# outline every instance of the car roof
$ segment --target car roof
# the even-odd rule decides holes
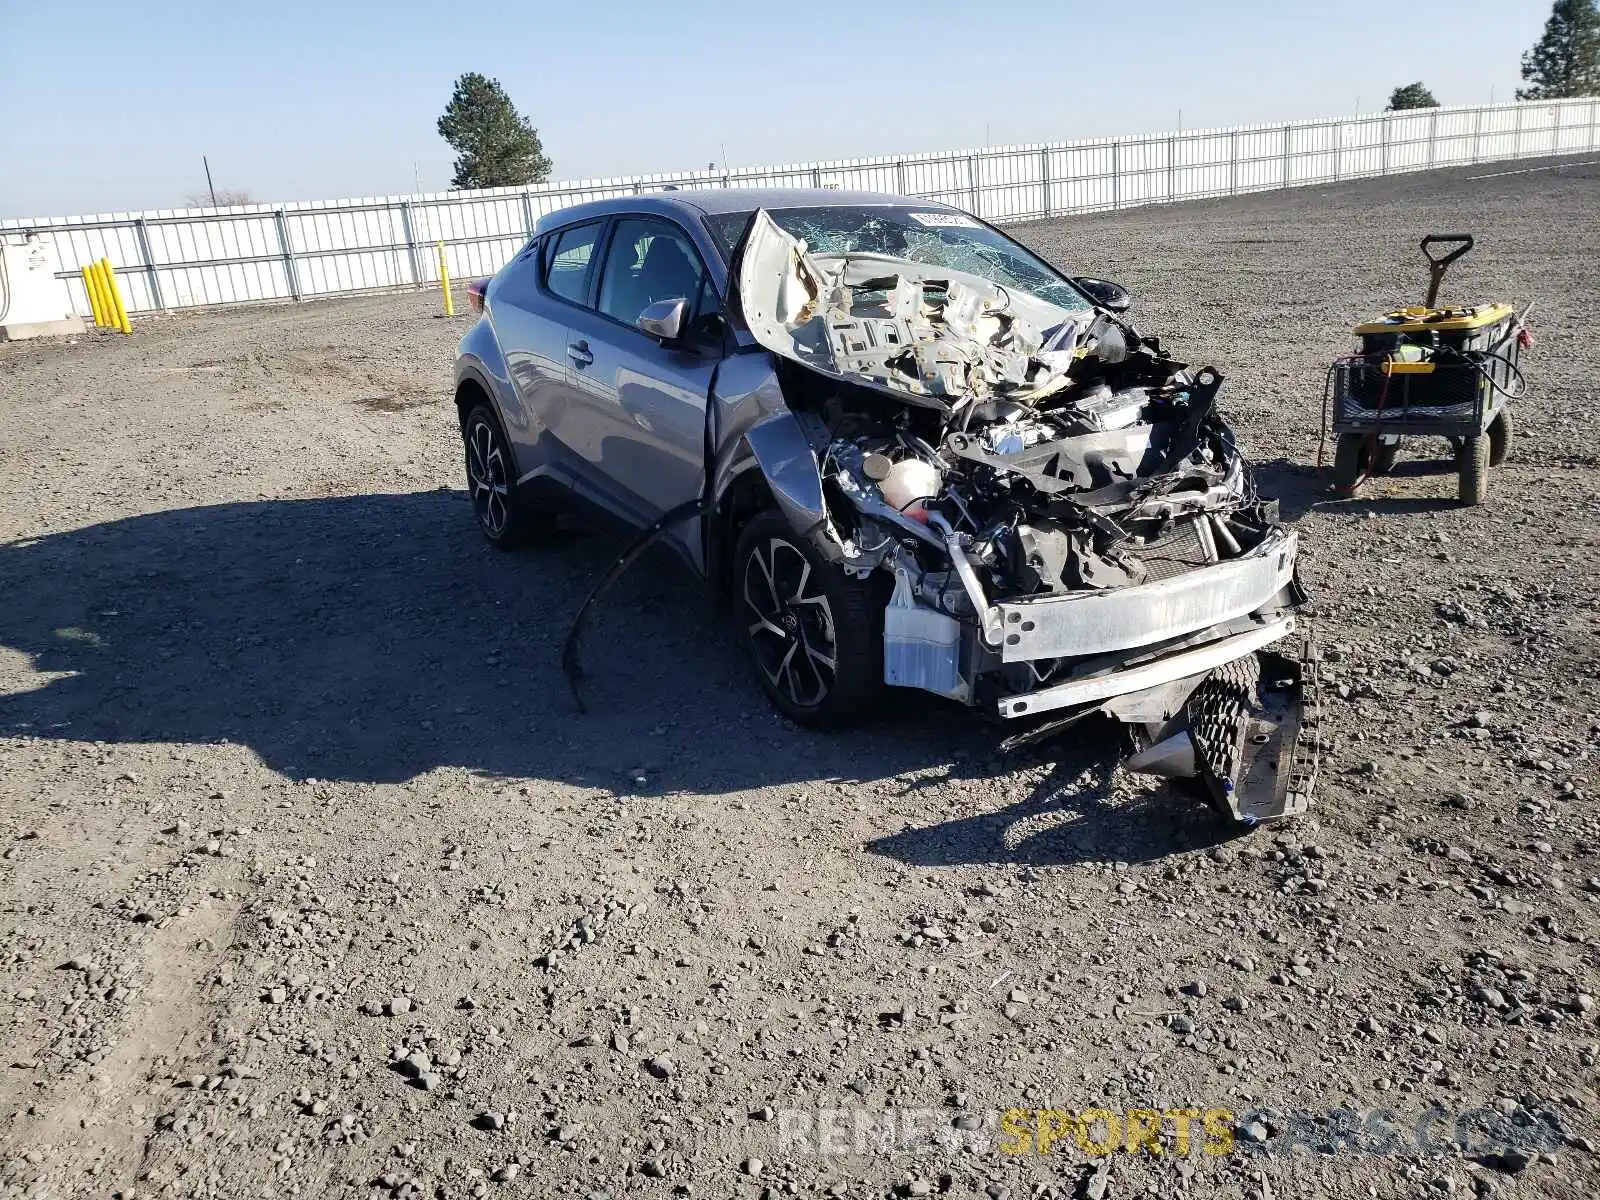
[[[802,207],[912,206],[931,211],[957,211],[938,202],[887,193],[811,188],[703,188],[645,193],[593,201],[555,211],[539,219],[538,231],[619,213],[651,213],[680,219],[752,211],[760,207],[775,210]]]

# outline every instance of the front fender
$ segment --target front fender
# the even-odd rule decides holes
[[[784,399],[769,353],[738,354],[723,362],[712,395],[710,493],[713,510],[720,513],[735,482],[748,471],[758,470],[775,504],[797,534],[806,537],[831,561],[844,557],[844,546],[830,523],[816,458],[797,418]]]
[[[813,451],[793,413],[786,411],[768,416],[745,432],[742,441],[764,476],[778,507],[797,534],[812,537],[828,519],[821,478]]]

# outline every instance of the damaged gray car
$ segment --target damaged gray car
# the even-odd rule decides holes
[[[456,389],[470,494],[481,532],[498,548],[521,544],[574,508],[637,531],[595,596],[652,542],[663,541],[726,593],[761,686],[777,709],[801,724],[833,727],[861,717],[886,685],[923,690],[998,715],[1026,743],[1103,712],[1128,727],[1131,768],[1195,781],[1218,810],[1247,825],[1303,811],[1316,773],[1313,670],[1298,627],[1297,536],[1262,495],[1216,404],[1221,374],[1179,363],[1127,318],[1128,293],[1107,281],[1067,276],[1003,233],[951,206],[894,196],[839,192],[718,189],[610,199],[553,213],[509,265],[471,291],[482,317],[460,344]],[[575,681],[578,616],[564,661]]]

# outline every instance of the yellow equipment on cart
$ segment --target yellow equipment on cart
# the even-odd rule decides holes
[[[1443,437],[1454,447],[1459,499],[1466,504],[1480,504],[1487,490],[1489,469],[1503,463],[1510,453],[1513,431],[1511,401],[1524,394],[1519,352],[1533,343],[1520,314],[1503,302],[1466,306],[1439,306],[1438,291],[1447,268],[1474,247],[1472,234],[1424,236],[1420,246],[1430,265],[1430,283],[1425,304],[1394,311],[1355,327],[1361,351],[1332,365],[1324,408],[1324,431],[1328,431],[1329,398],[1335,442],[1333,485],[1341,494],[1352,495],[1369,476],[1385,474],[1394,466],[1403,437]],[[1436,256],[1431,247],[1450,244],[1456,248]]]

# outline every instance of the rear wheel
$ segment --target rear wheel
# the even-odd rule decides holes
[[[1400,442],[1387,442],[1379,441],[1373,455],[1371,471],[1372,475],[1387,475],[1392,471],[1396,463],[1400,447]]]
[[[1372,462],[1369,440],[1364,434],[1342,434],[1337,439],[1332,479],[1335,490],[1346,495],[1353,494]]]
[[[872,580],[857,580],[827,561],[776,512],[768,511],[754,517],[739,538],[733,561],[733,606],[741,637],[757,669],[758,681],[775,707],[793,721],[812,727],[837,727],[853,721],[883,686],[882,620],[883,596]]]
[[[1466,439],[1457,456],[1458,478],[1458,498],[1464,505],[1480,505],[1487,492],[1491,453],[1491,438],[1485,435]]]
[[[507,442],[494,410],[487,404],[479,404],[470,410],[462,426],[468,489],[480,532],[495,548],[509,550],[522,545],[551,525],[552,517],[548,514],[531,509],[516,486],[515,471]]]
[[[1513,446],[1514,433],[1513,411],[1508,407],[1501,409],[1489,428],[1490,451],[1489,466],[1498,468],[1508,459]]]

